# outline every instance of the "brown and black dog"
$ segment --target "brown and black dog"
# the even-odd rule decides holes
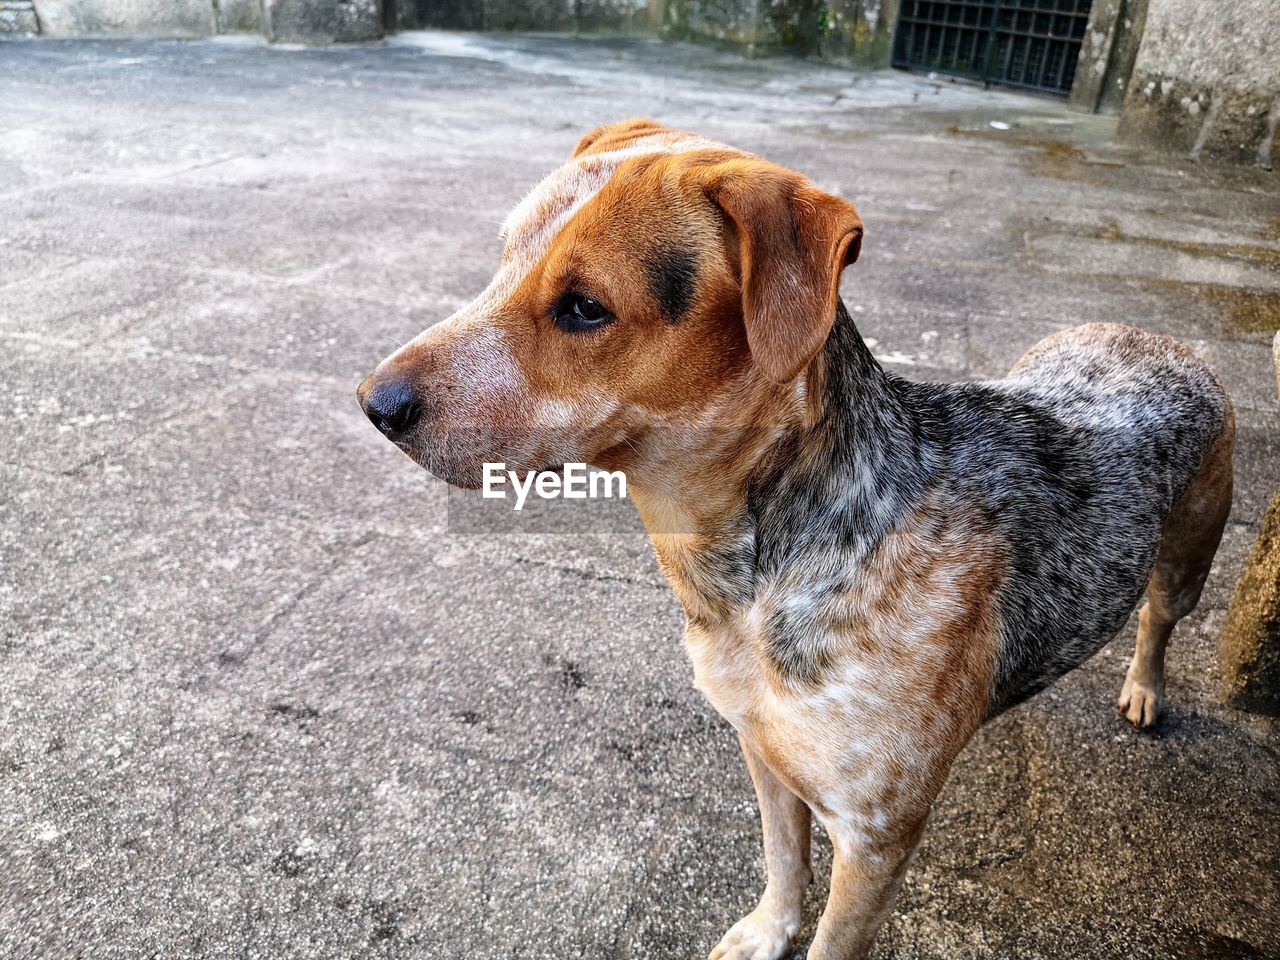
[[[1004,380],[956,385],[905,382],[879,368],[838,298],[839,275],[858,255],[864,227],[852,206],[788,170],[713,141],[636,119],[594,130],[507,218],[502,262],[492,283],[473,303],[394,353],[359,387],[365,413],[403,452],[451,484],[478,487],[485,461],[528,470],[576,461],[627,472],[628,488],[688,619],[686,638],[697,684],[737,731],[759,797],[768,874],[763,899],[711,952],[712,960],[775,960],[788,950],[799,928],[809,869],[810,813],[822,821],[835,846],[830,894],[809,954],[811,960],[849,960],[867,953],[952,762],[983,721],[1029,696],[1089,657],[1116,634],[1146,591],[1135,652],[1117,706],[1139,728],[1155,723],[1161,705],[1164,650],[1173,627],[1197,602],[1230,507],[1234,424],[1230,401],[1215,375],[1183,345],[1129,326],[1090,325],[1059,332],[1034,347]]]

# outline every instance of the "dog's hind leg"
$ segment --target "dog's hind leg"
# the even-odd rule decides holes
[[[1156,563],[1147,587],[1147,601],[1140,611],[1136,647],[1117,704],[1118,712],[1140,730],[1151,727],[1158,721],[1163,699],[1165,650],[1174,626],[1197,606],[1230,510],[1232,493],[1232,462],[1234,439],[1234,418],[1229,406],[1222,430],[1187,492],[1171,511],[1164,528]]]
[[[810,809],[768,767],[745,740],[739,740],[757,792],[763,835],[768,878],[765,891],[757,908],[733,926],[709,955],[709,960],[776,960],[786,954],[799,930],[805,890],[811,881],[810,856]]]

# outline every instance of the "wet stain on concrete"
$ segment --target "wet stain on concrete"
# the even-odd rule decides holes
[[[1223,286],[1200,285],[1188,287],[1197,295],[1218,304],[1223,308],[1219,318],[1224,330],[1229,333],[1241,333],[1272,334],[1280,330],[1280,294],[1270,292]]]
[[[272,861],[271,872],[279,876],[289,879],[293,879],[299,876],[305,868],[305,859],[294,850],[283,850]]]
[[[1193,283],[1150,277],[1130,278],[1169,289],[1215,304],[1219,308],[1217,319],[1223,331],[1232,337],[1261,334],[1269,337],[1280,330],[1280,293],[1225,285]]]
[[[1280,292],[1247,286],[1213,283],[1163,276],[1140,275],[1125,273],[1124,278],[1174,290],[1212,304],[1223,332],[1233,337],[1259,334],[1270,335],[1280,330]],[[1219,244],[1127,233],[1113,220],[1102,227],[1093,229],[1051,224],[1036,224],[1027,228],[1026,236],[1033,239],[1053,235],[1076,237],[1112,243],[1154,248],[1211,260],[1225,260],[1245,263],[1269,271],[1280,272],[1280,248],[1241,243]]]
[[[563,660],[551,655],[544,655],[543,660],[544,665],[552,669],[560,687],[571,695],[575,694],[588,685],[587,678],[580,664],[572,660]]]
[[[274,715],[283,719],[291,721],[305,728],[309,725],[309,722],[319,718],[321,714],[319,710],[304,703],[296,704],[285,702],[275,702],[270,707],[270,712]]]
[[[1237,244],[1217,244],[1126,234],[1115,221],[1110,221],[1105,228],[1095,234],[1098,239],[1129,243],[1136,243],[1168,249],[1200,256],[1245,260],[1262,266],[1280,269],[1280,250],[1271,247]]]
[[[584,688],[587,684],[585,675],[580,667],[572,661],[566,661],[560,668],[560,682],[565,689],[575,692]]]
[[[385,901],[375,901],[369,904],[369,913],[373,924],[373,928],[370,940],[375,943],[396,939],[400,937],[402,917],[402,913],[395,905]]]
[[[1179,283],[1178,287],[1202,299],[1210,301],[1219,306],[1219,320],[1224,331],[1231,334],[1271,334],[1280,329],[1280,293],[1226,285]],[[1125,234],[1114,221],[1096,235],[1099,239],[1152,246],[1205,257],[1241,260],[1270,269],[1280,270],[1280,250],[1262,246],[1235,244],[1216,244]]]
[[[368,924],[368,937],[371,944],[376,944],[394,941],[410,946],[416,946],[419,941],[417,936],[404,934],[403,925],[413,908],[392,900],[355,898],[347,894],[337,894],[332,902],[338,910],[344,912],[352,910]]]
[[[1082,183],[1101,183],[1097,172],[1102,169],[1123,168],[1126,164],[1092,157],[1079,147],[1056,139],[1013,132],[962,128],[952,125],[946,132],[954,136],[962,136],[1026,149],[1029,173]]]

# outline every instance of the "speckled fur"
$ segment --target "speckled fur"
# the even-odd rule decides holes
[[[986,716],[991,716],[1025,699],[1086,659],[1116,634],[1140,599],[1152,572],[1165,520],[1191,485],[1210,449],[1230,424],[1230,403],[1220,383],[1204,363],[1175,341],[1122,325],[1096,324],[1073,328],[1039,343],[1004,380],[958,385],[910,382],[884,372],[870,356],[842,305],[825,353],[829,415],[815,427],[819,456],[794,454],[814,440],[795,431],[779,444],[776,464],[753,479],[748,504],[757,530],[754,555],[741,560],[758,578],[827,583],[830,590],[847,590],[873,546],[928,500],[947,506],[924,511],[937,524],[959,503],[974,514],[980,530],[1000,545],[1006,572],[999,593],[1000,645]],[[817,676],[823,652],[809,605],[801,616],[777,615],[770,630],[772,656],[779,670],[798,678]],[[830,496],[834,478],[843,495]]]
[[[699,685],[792,790],[807,801],[837,842],[837,865],[852,861],[874,875],[849,887],[892,891],[949,765],[979,723],[1029,696],[1092,655],[1123,626],[1151,578],[1167,520],[1224,437],[1228,470],[1232,415],[1226,393],[1206,366],[1174,341],[1116,324],[1070,329],[1036,346],[1006,380],[960,385],[911,383],[878,367],[842,306],[811,382],[823,384],[819,416],[786,430],[752,476],[741,508],[717,540],[734,546],[699,553],[682,580],[711,584],[701,605],[729,613],[692,615],[688,637]],[[888,901],[886,893],[845,923],[821,929],[812,957],[860,957]],[[1199,523],[1198,573],[1178,575],[1192,590],[1168,626],[1195,605],[1231,497],[1218,486]],[[1141,727],[1155,721],[1159,691],[1132,719]],[[767,941],[741,937],[712,957],[752,956],[733,947]],[[963,670],[945,659],[959,651],[970,655]],[[756,653],[742,657],[743,632]]]
[[[984,720],[1021,701],[1086,659],[1117,632],[1147,589],[1135,650],[1117,708],[1139,728],[1158,719],[1168,635],[1198,600],[1230,506],[1233,418],[1229,400],[1213,373],[1184,346],[1132,327],[1094,324],[1063,331],[1035,346],[1004,380],[958,385],[912,383],[887,373],[874,360],[837,295],[840,271],[858,256],[863,227],[852,205],[759,158],[643,120],[604,127],[582,138],[570,161],[529,195],[503,227],[508,244],[497,278],[475,303],[388,358],[360,389],[391,379],[412,388],[430,414],[395,442],[410,456],[456,484],[474,484],[482,459],[516,461],[525,468],[580,458],[628,474],[628,488],[688,619],[686,642],[697,685],[736,729],[759,797],[769,880],[759,905],[711,949],[711,960],[778,960],[798,931],[809,872],[810,815],[820,818],[834,843],[832,885],[809,960],[852,960],[866,955],[955,757]],[[550,315],[565,295],[589,295],[611,310],[611,322],[584,335],[556,331]]]

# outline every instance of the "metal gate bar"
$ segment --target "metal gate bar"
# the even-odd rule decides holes
[[[903,0],[898,20],[892,62],[894,66],[960,76],[1021,88],[1063,94],[1069,93],[1088,19],[1092,0]]]

